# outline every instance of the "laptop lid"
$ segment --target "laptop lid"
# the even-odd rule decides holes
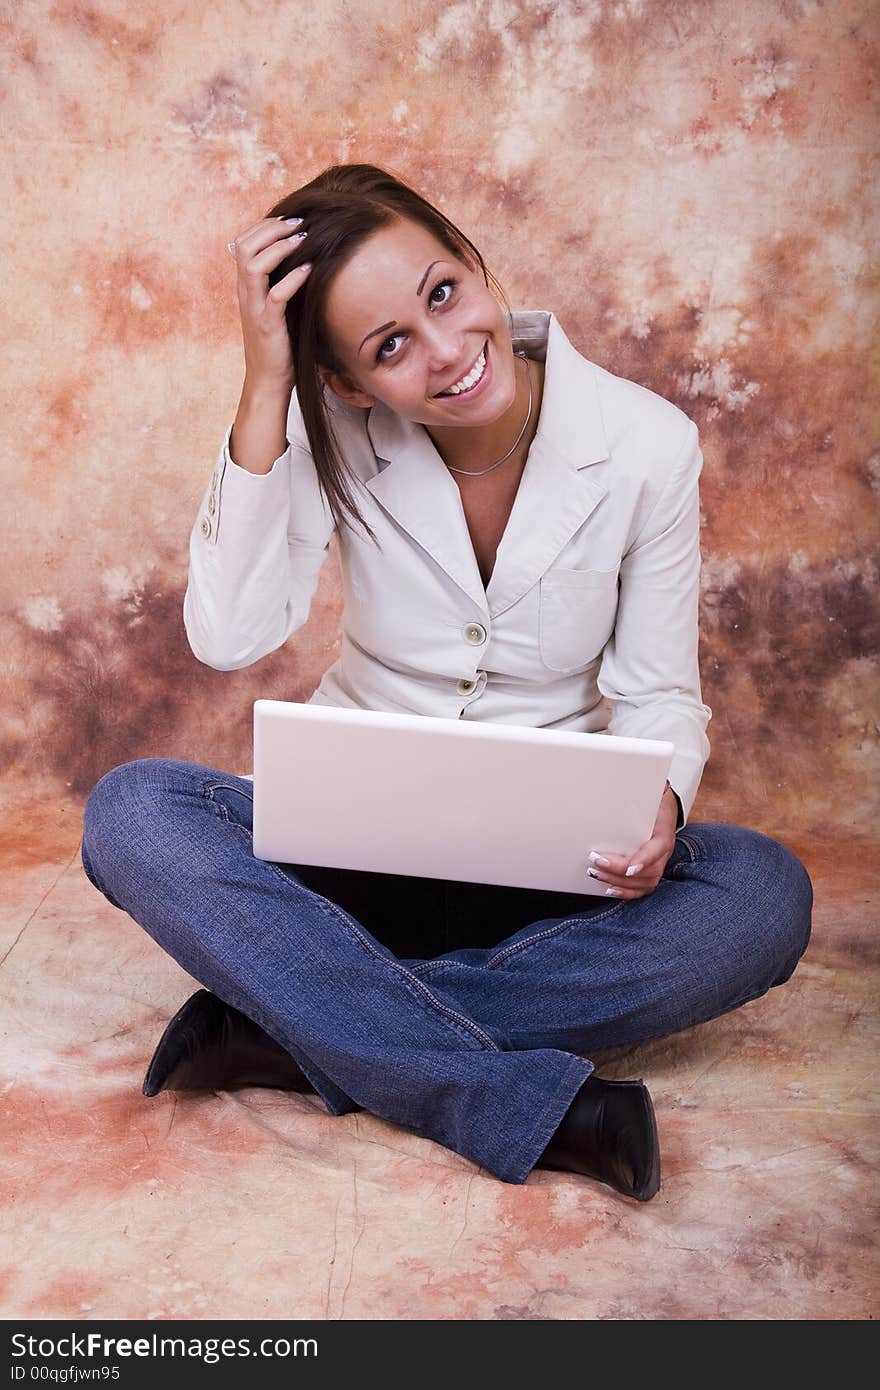
[[[253,855],[265,860],[581,893],[604,894],[605,886],[587,874],[589,849],[630,855],[651,835],[674,751],[672,742],[261,699],[254,701]]]

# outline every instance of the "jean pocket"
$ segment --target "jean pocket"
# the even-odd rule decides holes
[[[569,673],[587,665],[599,654],[613,631],[618,601],[618,568],[607,570],[566,569],[557,567],[548,571],[540,580],[539,619],[539,649],[542,662],[550,669],[562,673]]]
[[[689,839],[683,831],[679,829],[676,833],[674,845],[663,871],[665,877],[682,878],[682,870],[695,862],[700,856],[699,846],[694,845],[693,839]]]
[[[205,789],[205,796],[218,806],[224,818],[244,826],[252,833],[253,823],[253,805],[252,782],[239,779],[245,782],[243,786],[227,782],[223,783],[215,782],[208,784]]]

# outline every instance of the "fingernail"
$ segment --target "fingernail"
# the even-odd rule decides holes
[[[298,239],[303,239],[307,237],[308,233],[307,231],[303,231],[292,234],[291,239],[297,240]]]
[[[608,867],[610,862],[608,859],[600,855],[595,851],[591,851],[589,857],[592,863],[605,867]]]
[[[587,874],[597,879],[600,879],[600,876],[596,873],[594,869],[588,867]]]
[[[618,889],[614,887],[608,887],[605,891],[605,896],[622,896],[622,890]]]
[[[302,217],[292,217],[283,219],[286,224],[295,226],[301,224],[303,220]]]
[[[625,872],[625,876],[630,877],[642,871],[645,865],[641,864],[636,864],[628,867]]]

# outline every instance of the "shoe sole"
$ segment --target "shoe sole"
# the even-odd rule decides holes
[[[632,1084],[640,1086],[647,1110],[652,1136],[653,1161],[651,1170],[645,1183],[639,1191],[632,1193],[636,1200],[643,1202],[651,1200],[659,1190],[661,1181],[661,1170],[658,1129],[652,1099],[644,1081],[640,1080]]]

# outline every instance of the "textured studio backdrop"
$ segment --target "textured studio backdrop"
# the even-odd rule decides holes
[[[383,164],[444,208],[479,245],[515,308],[551,308],[585,356],[670,398],[699,424],[704,455],[701,665],[712,753],[691,819],[733,819],[775,835],[871,835],[877,768],[876,685],[877,495],[877,287],[876,122],[877,10],[868,0],[678,0],[672,3],[320,0],[315,4],[67,2],[7,6],[3,93],[7,189],[2,208],[4,276],[2,646],[6,664],[2,748],[8,788],[80,804],[100,774],[121,761],[151,755],[186,757],[239,772],[251,770],[251,708],[254,697],[306,699],[336,653],[342,596],[334,542],[306,627],[258,666],[221,674],[198,664],[181,626],[189,531],[225,428],[235,412],[243,368],[233,265],[225,244],[281,196],[334,161]]]

